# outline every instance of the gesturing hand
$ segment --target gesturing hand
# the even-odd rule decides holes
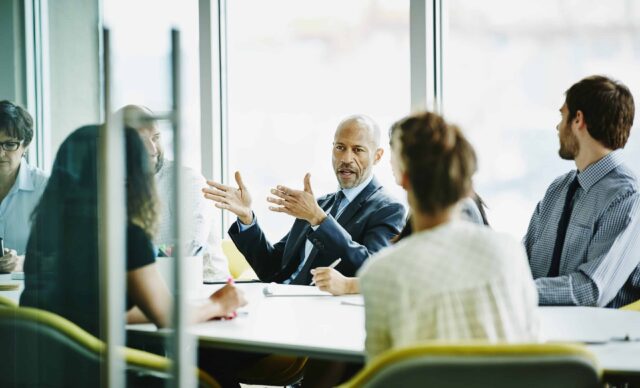
[[[276,189],[272,189],[271,193],[277,197],[268,197],[267,201],[279,206],[270,206],[269,209],[275,212],[285,213],[300,219],[306,220],[313,226],[320,224],[328,216],[317,203],[310,184],[310,175],[308,172],[304,178],[304,191],[296,190],[283,186],[278,185]]]
[[[209,199],[215,202],[215,206],[221,209],[229,210],[237,216],[243,224],[251,224],[253,216],[251,208],[251,198],[248,190],[243,182],[239,172],[235,172],[235,179],[238,185],[238,188],[231,187],[212,181],[207,180],[207,184],[211,187],[202,188],[205,198]]]

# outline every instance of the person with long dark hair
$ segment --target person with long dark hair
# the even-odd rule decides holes
[[[21,298],[21,305],[32,306],[51,311],[63,316],[99,337],[101,324],[99,290],[100,282],[98,244],[101,235],[98,224],[98,172],[108,169],[99,167],[98,153],[100,128],[94,125],[82,127],[71,134],[60,147],[53,165],[50,179],[33,216],[33,225],[25,260],[25,288]],[[126,277],[126,293],[127,323],[150,321],[160,327],[170,326],[172,297],[155,264],[155,251],[151,241],[156,228],[157,204],[153,174],[143,142],[135,130],[128,128],[124,132],[126,143],[126,205],[127,213],[126,234],[127,238]],[[230,315],[246,302],[241,291],[228,284],[209,298],[209,302],[191,310],[191,320],[197,322]]]

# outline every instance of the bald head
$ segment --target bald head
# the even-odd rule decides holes
[[[376,149],[380,147],[380,143],[381,133],[379,127],[372,118],[365,115],[353,115],[342,120],[339,124],[336,130],[336,137],[342,129],[349,128],[353,128],[363,132],[363,133],[370,143],[372,148]]]
[[[369,117],[362,115],[355,115],[347,118],[340,122],[336,130],[334,138],[332,163],[339,183],[341,188],[346,189],[355,187],[366,181],[372,174],[373,165],[377,164],[383,154],[383,150],[380,146],[380,130],[376,123]]]

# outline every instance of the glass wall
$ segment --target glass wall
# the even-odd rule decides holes
[[[640,26],[640,2],[629,0],[604,2],[596,0],[549,0],[516,2],[505,0],[448,0],[447,5],[448,29],[445,36],[444,93],[444,109],[447,117],[460,125],[470,137],[478,152],[480,167],[475,187],[488,203],[488,214],[494,228],[522,237],[537,201],[541,199],[547,187],[555,177],[575,168],[573,163],[559,159],[556,125],[560,120],[559,109],[564,101],[564,91],[583,77],[594,74],[604,74],[624,82],[640,99],[640,42],[637,37]],[[633,131],[625,153],[631,167],[640,172],[640,139]]]
[[[189,152],[184,153],[184,164],[200,171],[200,147],[199,59],[198,46],[198,0],[186,0],[178,2],[170,0],[138,0],[134,1],[118,0],[104,0],[104,26],[111,29],[112,37],[113,72],[115,89],[113,98],[115,110],[127,104],[143,105],[155,112],[168,112],[171,108],[170,30],[177,27],[181,34],[182,86],[183,118],[183,145]],[[169,159],[173,159],[171,133],[168,124],[161,127],[162,143]]]
[[[338,123],[347,116],[358,113],[369,115],[381,125],[386,152],[376,171],[377,178],[400,199],[405,197],[393,181],[389,163],[387,130],[392,122],[408,113],[410,102],[409,42],[409,0],[309,1],[284,0],[268,1],[253,0],[248,1],[229,1],[227,5],[228,95],[228,125],[229,175],[233,180],[233,171],[240,170],[253,198],[253,208],[268,237],[275,241],[287,232],[293,221],[288,215],[270,213],[266,200],[269,190],[279,184],[302,189],[304,173],[310,172],[312,187],[316,196],[337,190],[337,182],[331,168],[331,151],[334,131]]]

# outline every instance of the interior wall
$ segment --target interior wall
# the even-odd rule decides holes
[[[100,0],[49,0],[49,18],[50,108],[50,147],[53,159],[59,146],[69,133],[83,125],[97,123],[100,118],[100,40]],[[51,164],[53,160],[48,160],[47,165]]]

